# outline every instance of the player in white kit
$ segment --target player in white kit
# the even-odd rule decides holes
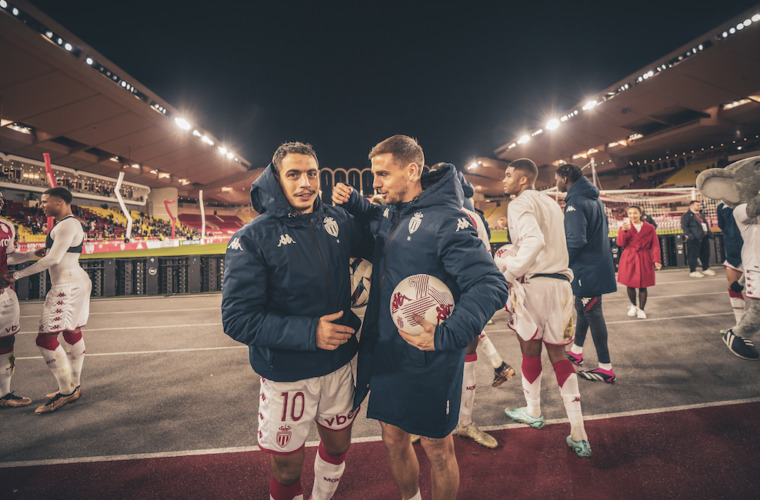
[[[89,299],[92,285],[89,276],[79,265],[85,234],[80,223],[73,215],[71,209],[72,196],[68,189],[58,187],[49,189],[42,194],[40,206],[47,216],[55,218],[55,225],[48,235],[46,242],[47,253],[38,261],[25,269],[14,272],[7,280],[12,283],[25,277],[48,270],[52,286],[46,297],[36,340],[45,361],[57,381],[58,391],[47,395],[48,401],[36,409],[34,413],[43,414],[53,412],[68,403],[81,398],[81,372],[85,355],[85,344],[80,329],[86,324],[89,314]],[[58,336],[62,333],[66,346],[66,350],[58,343]],[[34,257],[27,252],[25,260]]]
[[[511,286],[507,309],[511,316],[509,327],[516,332],[522,351],[522,380],[527,406],[520,408],[506,408],[505,413],[513,420],[540,429],[545,425],[540,406],[540,391],[542,368],[541,357],[542,347],[545,346],[554,371],[571,428],[565,442],[580,457],[590,457],[591,449],[584,426],[577,377],[573,364],[565,356],[565,346],[573,341],[573,315],[574,301],[571,285],[573,275],[570,269],[562,211],[557,202],[536,190],[534,185],[538,172],[534,163],[528,159],[518,159],[508,165],[503,183],[505,194],[516,196],[508,205],[508,224],[511,242],[518,248],[515,255],[497,256],[495,262]]]
[[[11,282],[3,279],[8,272],[9,260],[12,265],[19,261],[13,259],[19,255],[15,251],[15,233],[14,224],[0,217],[0,396],[0,407],[20,407],[28,405],[33,401],[29,398],[15,395],[10,389],[12,375],[15,368],[15,360],[14,351],[15,335],[20,331],[19,316],[20,316],[18,299],[12,286],[8,286]],[[2,191],[0,191],[0,211],[4,205],[4,199]]]

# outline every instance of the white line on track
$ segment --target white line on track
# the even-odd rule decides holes
[[[183,324],[158,325],[148,326],[123,327],[105,328],[93,328],[83,327],[83,333],[91,332],[108,331],[146,330],[168,328],[182,328],[210,326],[222,326],[222,322],[218,323],[205,323]],[[33,331],[22,331],[16,335],[24,335],[31,334],[35,335],[39,332]]]
[[[200,308],[178,309],[141,310],[114,311],[106,312],[90,312],[89,316],[100,315],[105,315],[128,314],[132,315],[139,314],[169,313],[172,312],[186,312],[190,311],[192,312],[212,310],[221,312],[220,307],[214,307],[212,308]],[[25,315],[19,317],[21,318],[40,318],[39,314],[35,315]]]
[[[55,459],[9,462],[0,462],[0,469],[7,468],[38,466],[45,466],[77,463],[88,463],[129,460],[141,460],[159,458],[168,458],[190,456],[199,456],[212,454],[241,453],[261,450],[257,445],[248,447],[236,447],[151,453],[97,456],[62,459]],[[657,414],[668,412],[760,402],[760,398],[750,398],[748,399],[703,403],[697,404],[629,411],[589,416],[585,416],[584,421]],[[483,431],[490,431],[524,427],[524,424],[512,423],[502,425],[482,427]],[[360,438],[352,438],[352,443],[381,442],[381,436],[369,436]],[[568,419],[546,419],[546,424],[566,423]],[[308,447],[317,447],[320,441],[310,441],[304,445]]]
[[[243,345],[237,346],[225,346],[201,348],[188,348],[164,350],[138,351],[103,353],[87,353],[87,357],[117,356],[126,355],[135,355],[160,354],[186,352],[209,351],[223,350],[240,349],[247,349],[247,346]],[[28,357],[16,357],[15,361],[24,360],[32,360],[43,359],[42,356],[30,356]]]

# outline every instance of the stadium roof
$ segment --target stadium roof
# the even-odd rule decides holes
[[[495,157],[506,162],[523,157],[532,158],[544,171],[552,170],[564,161],[584,165],[593,157],[598,171],[620,169],[644,160],[651,161],[705,147],[716,146],[755,137],[760,130],[760,5],[704,34],[586,100],[562,115],[545,117],[544,124],[510,140],[494,151]],[[483,192],[492,195],[501,194],[501,172],[493,168],[504,168],[504,163],[482,158],[466,168],[467,178]]]
[[[224,148],[221,142],[152,92],[138,81],[32,5],[22,0],[0,0],[0,131],[0,151],[41,161],[43,152],[50,153],[53,164],[116,178],[124,170],[126,180],[155,188],[176,187],[180,194],[190,194],[204,188],[204,197],[230,203],[247,203],[250,183],[249,162]]]
[[[126,180],[155,188],[176,187],[181,195],[193,196],[202,188],[205,198],[230,203],[247,204],[250,183],[262,169],[251,170],[250,162],[225,149],[219,140],[186,117],[116,65],[25,0],[0,1],[0,152],[41,160],[43,152],[50,152],[54,164],[116,178],[124,170]],[[606,89],[559,116],[544,118],[546,123],[506,142],[494,151],[495,158],[505,161],[528,156],[542,167],[542,179],[561,162],[585,163],[593,157],[598,171],[619,170],[633,163],[743,139],[760,131],[760,6],[710,31]],[[500,195],[504,163],[483,157],[465,169],[467,177],[483,195]],[[554,117],[556,129],[545,126]]]

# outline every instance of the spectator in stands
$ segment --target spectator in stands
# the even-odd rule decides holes
[[[618,282],[626,286],[629,299],[631,303],[627,313],[631,317],[635,316],[643,320],[647,317],[644,311],[648,295],[647,288],[655,285],[655,276],[654,271],[661,269],[661,255],[659,243],[654,227],[650,224],[641,220],[642,209],[637,206],[630,206],[627,211],[629,219],[624,222],[620,229],[617,239],[617,245],[624,249],[620,258],[618,272]],[[636,298],[636,291],[638,287],[638,306]]]
[[[690,269],[690,277],[695,278],[701,278],[706,275],[710,276],[714,276],[715,272],[709,269],[710,247],[710,242],[713,236],[709,226],[709,223],[702,210],[701,202],[697,200],[692,200],[689,205],[689,209],[684,214],[681,219],[681,225],[686,241],[688,262]],[[698,258],[702,265],[702,272],[697,271],[697,262]]]

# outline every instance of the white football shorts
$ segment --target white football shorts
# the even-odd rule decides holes
[[[7,287],[0,290],[0,337],[4,337],[16,334],[20,329],[20,312],[19,303],[15,292],[11,287]]]
[[[568,345],[574,340],[574,326],[573,319],[574,299],[570,282],[563,280],[545,277],[531,278],[526,283],[512,283],[506,310],[512,315],[508,326],[524,340],[540,340],[549,345]]]
[[[72,331],[86,325],[89,315],[90,295],[92,286],[90,280],[76,283],[53,285],[47,295],[39,325],[39,333],[57,333],[63,331]]]
[[[351,367],[352,363],[348,363],[335,371],[326,375],[293,382],[277,382],[261,378],[258,423],[258,445],[262,450],[277,454],[288,454],[300,450],[304,445],[313,421],[323,428],[333,431],[341,431],[351,426],[359,410],[352,412],[354,392],[354,378]]]

